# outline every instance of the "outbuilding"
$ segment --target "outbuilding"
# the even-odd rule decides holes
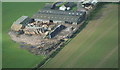
[[[30,21],[30,18],[27,16],[22,16],[14,22],[11,27],[11,29],[15,31],[19,31],[19,30],[24,28],[26,24]]]

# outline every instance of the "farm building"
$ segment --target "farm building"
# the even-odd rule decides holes
[[[61,10],[65,11],[67,7],[66,8],[63,4],[60,8],[59,6],[59,10]]]
[[[94,5],[99,1],[97,0],[85,0],[87,1],[83,1],[83,5],[84,4],[88,3]]]
[[[65,27],[64,25],[58,25],[50,34],[49,32],[48,38],[53,38],[56,34],[57,36],[57,33],[66,28]]]
[[[80,2],[78,2],[77,5],[77,11],[85,11],[84,5]]]
[[[22,16],[14,22],[11,27],[11,29],[15,31],[19,31],[20,29],[24,28],[27,23],[30,22],[30,18],[27,16]]]
[[[70,7],[71,8],[76,6],[77,5],[73,2],[67,2],[65,5],[64,3],[65,7]]]
[[[50,22],[59,23],[60,22],[65,23],[78,24],[84,20],[85,18],[86,12],[82,12],[72,11],[67,11],[53,10],[40,10],[39,12],[34,15],[33,15],[32,19],[33,18],[37,21],[41,21]]]
[[[60,7],[59,6],[59,10],[63,10],[64,11],[69,10],[76,6],[76,4],[72,2],[68,2],[66,3]]]

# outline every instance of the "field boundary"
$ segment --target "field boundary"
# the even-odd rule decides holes
[[[37,70],[45,65],[43,65],[50,61],[51,59],[49,59],[55,57],[73,38],[76,37],[76,35],[78,35],[86,26],[89,23],[90,20],[92,20],[98,11],[99,12],[100,9],[105,5],[105,3],[98,3],[97,6],[94,9],[89,12],[89,14],[87,15],[87,18],[81,24],[83,24],[79,28],[72,36],[73,36],[61,45],[59,45],[59,48],[56,49],[48,56],[45,59],[44,58],[42,62],[40,62],[39,64],[37,64],[37,66],[34,67],[33,70]],[[97,7],[97,8],[96,8]]]

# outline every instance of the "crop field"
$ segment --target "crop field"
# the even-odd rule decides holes
[[[25,50],[19,48],[19,45],[11,40],[8,34],[7,34],[13,22],[19,18],[19,17],[23,15],[27,16],[31,16],[35,13],[41,8],[43,7],[45,3],[38,3],[40,2],[35,3],[33,2],[29,3],[25,2],[26,3],[18,2],[12,2],[14,3],[10,2],[5,2],[1,5],[3,6],[2,12],[3,12],[2,18],[3,16],[2,32],[3,37],[1,38],[3,38],[2,41],[2,45],[3,51],[2,49],[3,55],[3,68],[31,68],[35,66],[37,64],[44,59],[44,56],[37,56],[32,54]]]
[[[117,68],[118,66],[118,5],[116,4],[105,4],[101,10],[96,13],[94,17],[86,26],[71,42],[67,45],[53,58],[52,58],[44,64],[43,68]]]

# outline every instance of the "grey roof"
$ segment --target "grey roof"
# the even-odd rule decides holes
[[[55,36],[57,34],[62,30],[66,28],[64,25],[58,25],[53,31],[49,33],[48,37],[51,38]]]
[[[52,10],[42,10],[40,11],[34,15],[33,14],[33,18],[40,19],[54,20],[63,21],[76,22],[78,21],[79,17],[81,17],[84,13],[85,12],[80,12],[66,11]]]
[[[38,19],[44,19],[51,20],[64,21],[76,22],[79,17],[77,16],[66,16],[60,15],[56,15],[48,14],[50,15],[46,14],[37,14],[32,17],[34,17]]]
[[[37,13],[40,14],[51,14],[58,15],[62,15],[75,16],[80,16],[84,13],[83,12],[73,11],[67,11],[55,10],[41,10]]]
[[[73,2],[68,2],[65,4],[63,4],[67,7],[75,7],[77,5]]]
[[[20,18],[16,20],[13,24],[19,24],[28,18],[28,16],[21,16]]]

